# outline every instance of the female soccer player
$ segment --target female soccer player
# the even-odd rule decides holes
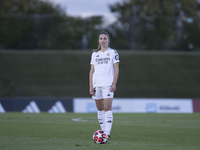
[[[104,31],[99,34],[99,40],[98,38],[99,45],[97,50],[93,50],[93,52],[91,58],[91,67],[89,77],[89,82],[90,87],[89,91],[96,103],[97,108],[98,110],[97,117],[102,130],[105,131],[108,136],[108,139],[111,139],[110,134],[112,126],[113,118],[112,109],[112,105],[114,94],[115,89],[116,91],[116,86],[118,78],[119,70],[119,56],[116,50],[113,49],[109,47],[108,48],[110,40],[109,35],[107,32]]]

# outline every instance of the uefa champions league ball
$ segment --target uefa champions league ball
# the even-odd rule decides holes
[[[102,130],[98,130],[96,131],[95,131],[93,135],[93,139],[94,143],[99,144],[106,144],[108,140],[107,137],[106,133]]]

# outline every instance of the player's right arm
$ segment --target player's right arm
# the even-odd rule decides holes
[[[95,65],[91,64],[91,67],[89,75],[89,87],[90,85],[89,91],[91,95],[94,95],[93,80],[94,66]]]

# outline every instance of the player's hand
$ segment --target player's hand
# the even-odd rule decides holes
[[[116,85],[114,84],[112,84],[110,88],[110,91],[113,92],[116,90]]]
[[[89,92],[91,95],[94,95],[94,91],[93,87],[90,87]]]

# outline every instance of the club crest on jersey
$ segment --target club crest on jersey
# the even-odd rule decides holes
[[[111,55],[109,54],[108,52],[107,56]]]

